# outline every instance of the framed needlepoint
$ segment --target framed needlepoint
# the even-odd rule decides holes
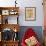
[[[2,10],[2,15],[9,15],[9,10]]]
[[[25,10],[25,20],[28,21],[35,21],[36,19],[36,8],[34,7],[26,7]]]

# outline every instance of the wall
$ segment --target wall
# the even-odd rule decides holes
[[[24,25],[25,26],[26,25],[26,26],[42,26],[43,25],[43,6],[42,6],[42,0],[27,0],[27,1],[25,0],[24,2],[23,0],[17,2],[20,2],[20,6],[21,8],[20,8],[20,17],[19,20],[20,20],[21,17],[20,25],[22,25],[23,26]],[[36,21],[25,21],[25,7],[36,7]],[[23,20],[23,21],[22,20]],[[22,22],[22,23],[21,23]]]
[[[34,26],[33,29],[34,27],[35,31],[37,34],[41,42],[42,42],[43,38],[42,40],[43,36],[43,32],[42,28],[43,24],[43,16],[44,18],[43,13],[43,9],[42,2],[44,1],[40,0],[17,0],[17,4],[18,2],[17,6],[19,6],[19,16],[20,14],[19,18],[19,22],[20,26]],[[25,7],[36,7],[36,21],[25,21]],[[0,0],[0,6],[2,7],[6,6],[5,7],[15,6],[15,5],[14,1],[16,0],[12,1],[14,0]],[[21,27],[22,31],[21,29],[20,35],[20,37],[22,33],[23,35],[23,31],[25,31],[25,30],[27,27]],[[10,15],[9,19],[10,21],[12,17]],[[21,39],[22,37],[19,38]],[[14,20],[13,22],[15,22]],[[24,29],[22,28],[26,28]],[[15,21],[15,18],[14,19]],[[35,26],[36,26],[36,27],[35,28]]]
[[[28,28],[32,28],[35,32],[37,35],[40,42],[43,43],[43,33],[42,35],[43,31],[42,33],[42,27],[40,26],[21,26],[20,29],[21,27],[19,34],[20,43],[22,39],[24,35],[24,34],[27,30]]]
[[[19,16],[20,14],[19,18],[19,22],[20,26],[43,26],[43,9],[42,2],[44,1],[40,0],[17,0],[17,4],[18,2],[17,6],[19,6]],[[25,7],[36,7],[36,21],[25,21]],[[15,5],[14,1],[16,0],[12,1],[14,0],[8,0],[10,1],[6,0],[0,0],[0,6],[4,7],[5,5],[5,7],[10,6],[15,6]],[[10,18],[12,17],[8,17]],[[21,18],[21,19],[20,20],[20,18]],[[11,19],[9,19],[9,20],[10,20]]]

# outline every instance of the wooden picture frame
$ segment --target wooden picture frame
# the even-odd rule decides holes
[[[26,7],[25,10],[25,20],[28,21],[35,21],[36,19],[36,7]]]
[[[1,31],[0,33],[0,42],[1,40]]]

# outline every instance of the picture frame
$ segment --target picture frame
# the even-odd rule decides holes
[[[25,7],[25,20],[28,21],[35,21],[36,19],[36,7]]]
[[[1,40],[1,31],[0,33],[0,42]]]
[[[2,15],[9,15],[9,10],[2,10]]]
[[[10,10],[9,13],[11,15],[16,15],[18,12],[13,9],[14,10]]]

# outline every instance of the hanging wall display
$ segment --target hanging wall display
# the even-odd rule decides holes
[[[9,10],[2,10],[2,15],[9,15]]]
[[[28,21],[32,21],[36,20],[36,8],[34,7],[26,7],[25,10],[25,20]]]
[[[1,40],[1,31],[0,33],[0,42]]]

